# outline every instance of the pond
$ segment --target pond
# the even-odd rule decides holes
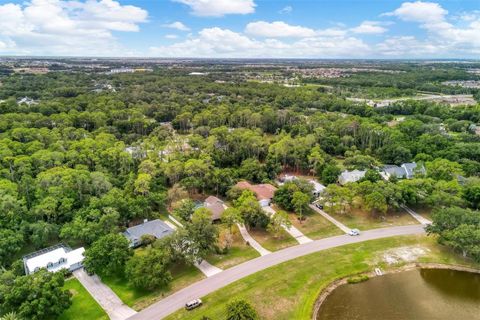
[[[480,274],[443,269],[417,269],[408,271],[376,277],[362,283],[341,285],[332,292],[321,305],[317,315],[317,320],[340,320],[344,319],[365,320],[374,320],[378,319],[399,320],[410,319],[427,320],[480,319]]]

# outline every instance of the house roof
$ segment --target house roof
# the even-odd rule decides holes
[[[25,270],[27,274],[31,274],[41,268],[47,268],[48,264],[52,262],[53,266],[48,267],[48,271],[53,272],[58,271],[62,269],[69,269],[71,266],[83,261],[84,257],[83,252],[84,254],[85,249],[83,247],[73,250],[66,246],[60,245],[48,248],[47,248],[26,256],[23,258],[24,262]],[[60,262],[63,257],[64,261]]]
[[[255,193],[258,200],[263,200],[272,199],[277,188],[270,184],[261,184],[253,185],[246,181],[241,181],[236,184],[236,188],[237,187],[241,189],[246,189],[250,190]]]
[[[387,165],[383,167],[384,171],[384,172],[388,174],[390,176],[394,175],[399,178],[401,178],[405,177],[407,173],[405,169],[405,168],[394,165]]]
[[[326,187],[322,184],[312,179],[307,181],[309,181],[309,183],[311,183],[314,187],[314,192],[317,192],[318,193],[323,191]]]
[[[346,170],[342,172],[339,177],[339,182],[342,183],[355,182],[359,180],[365,176],[366,171],[364,170],[358,170],[348,171]]]
[[[212,221],[219,220],[220,220],[223,212],[225,211],[226,207],[221,199],[218,198],[214,196],[209,196],[204,202],[204,207],[208,209],[212,212]]]
[[[123,233],[127,239],[132,242],[140,239],[144,235],[152,235],[159,239],[160,239],[171,234],[174,230],[170,227],[164,222],[158,219],[154,220],[148,221],[138,225],[129,228]]]

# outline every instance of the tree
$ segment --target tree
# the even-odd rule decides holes
[[[10,312],[8,313],[7,313],[0,317],[0,320],[21,320],[17,313],[15,312]]]
[[[464,256],[471,256],[475,261],[480,262],[480,212],[454,207],[436,210],[432,213],[432,224],[427,227],[427,232],[439,235],[438,239],[439,243],[442,243],[462,252]]]
[[[292,201],[291,201],[296,213],[297,213],[301,221],[302,219],[303,221],[303,216],[306,210],[308,210],[308,206],[310,202],[310,196],[300,191],[295,191],[297,192],[294,192],[292,197]]]
[[[381,180],[382,178],[380,174],[377,170],[367,169],[364,176],[361,180],[362,181],[366,181],[375,182]],[[394,174],[392,177],[396,177]],[[392,180],[389,181],[393,182]]]
[[[102,276],[109,276],[117,274],[123,274],[125,265],[127,261],[133,253],[129,246],[128,240],[121,234],[109,234],[100,238],[92,244],[92,246],[86,250],[83,263],[86,269]]]
[[[382,193],[378,191],[375,191],[365,196],[364,201],[365,208],[373,213],[379,213],[383,215],[386,213],[388,208],[385,197]]]
[[[255,320],[259,319],[258,315],[254,308],[252,307],[250,303],[245,300],[233,300],[227,304],[226,311],[227,314],[226,319],[229,320]]]
[[[238,209],[233,207],[228,207],[223,213],[221,219],[222,222],[226,224],[230,231],[231,233],[233,225],[239,223],[243,223],[243,219],[241,213]]]
[[[462,175],[463,173],[461,165],[459,163],[447,160],[447,159],[438,158],[426,164],[426,168],[428,176],[436,180],[450,180],[454,179],[458,175]]]
[[[174,207],[173,213],[185,221],[190,221],[191,217],[193,214],[195,210],[196,205],[195,202],[190,199],[184,199],[179,202],[179,203],[175,204],[175,209]]]
[[[270,222],[267,227],[267,231],[273,233],[275,238],[279,237],[284,227],[290,228],[291,224],[288,215],[285,211],[278,211],[270,218]]]
[[[71,294],[67,291],[63,289],[64,283],[64,274],[61,272],[54,273],[48,272],[46,269],[42,269],[34,274],[24,276],[20,276],[6,285],[0,285],[0,300],[2,312],[16,312],[20,318],[36,320],[51,319],[58,317],[70,306],[71,302],[70,300]]]
[[[322,181],[326,184],[331,184],[337,182],[338,178],[338,177],[341,173],[341,171],[339,167],[333,164],[330,164],[326,165],[322,172],[321,177]]]
[[[349,186],[342,187],[334,184],[331,184],[327,186],[322,195],[323,197],[321,201],[324,206],[330,211],[334,213],[343,215],[347,213],[347,211],[350,207],[353,201],[353,193]]]
[[[169,254],[165,251],[160,249],[153,248],[148,250],[143,254],[139,255],[135,255],[131,258],[130,258],[126,264],[125,273],[129,283],[138,288],[151,290],[167,286],[172,281],[172,277],[169,268],[171,261]]]
[[[463,196],[469,203],[470,206],[475,209],[480,209],[480,179],[472,179],[471,177],[465,186]]]
[[[20,251],[24,243],[24,239],[21,232],[7,229],[0,229],[0,266],[5,266],[6,263],[11,260],[12,256],[19,251]]]
[[[197,250],[197,256],[200,260],[204,258],[210,253],[216,250],[216,244],[218,236],[218,228],[212,224],[211,219],[212,214],[210,210],[206,208],[198,208],[194,213],[190,222],[185,223],[185,229],[187,232],[187,236],[188,240]]]
[[[269,222],[269,217],[265,213],[256,199],[252,192],[245,190],[239,198],[235,202],[235,206],[239,211],[245,224],[249,227],[266,228]]]

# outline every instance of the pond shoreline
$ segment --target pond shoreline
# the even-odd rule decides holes
[[[319,311],[323,303],[330,294],[337,288],[342,285],[348,284],[348,279],[352,277],[357,276],[365,275],[369,277],[369,278],[378,277],[389,274],[393,274],[417,269],[446,269],[451,270],[468,272],[480,274],[480,269],[456,265],[443,264],[435,263],[412,263],[403,266],[386,271],[382,271],[382,275],[377,275],[375,271],[365,272],[354,274],[349,275],[339,279],[335,280],[328,285],[320,292],[314,306],[311,319],[316,320]]]

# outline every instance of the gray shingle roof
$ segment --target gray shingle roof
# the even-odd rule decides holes
[[[154,235],[158,240],[173,233],[173,229],[169,227],[166,223],[158,219],[156,220],[148,221],[138,225],[128,228],[123,234],[129,241],[135,245],[140,239],[144,235]]]

